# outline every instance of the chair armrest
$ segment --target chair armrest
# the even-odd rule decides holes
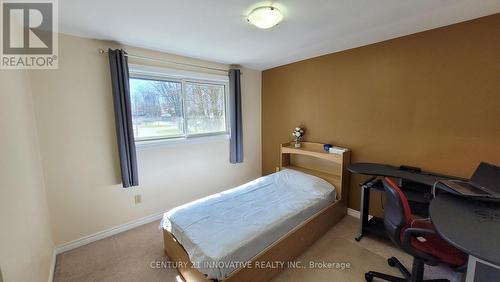
[[[411,238],[420,236],[425,235],[435,235],[436,233],[435,231],[430,229],[416,228],[407,228],[404,232],[402,245],[405,251],[413,256],[424,260],[430,265],[437,265],[440,261],[435,257],[423,252],[415,248],[411,244]]]

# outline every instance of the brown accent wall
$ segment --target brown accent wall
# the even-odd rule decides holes
[[[262,164],[263,174],[270,174],[278,164],[280,143],[289,141],[293,127],[301,125],[306,127],[306,140],[334,144],[352,149],[352,162],[377,162],[397,165],[406,164],[436,172],[469,177],[479,162],[484,161],[500,164],[500,13],[490,16],[362,47],[310,59],[264,71],[262,77]],[[350,207],[359,209],[359,188],[357,184],[362,178],[355,176],[351,178]],[[381,212],[379,195],[374,195],[373,213],[377,214]]]

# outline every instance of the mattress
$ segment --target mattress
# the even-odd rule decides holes
[[[279,172],[262,177],[238,187],[191,202],[173,209],[164,214],[162,224],[163,228],[173,234],[186,251],[194,267],[209,278],[222,280],[280,238],[312,216],[335,201],[335,188],[323,179],[297,171],[288,168]]]

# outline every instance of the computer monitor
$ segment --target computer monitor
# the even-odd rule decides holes
[[[495,165],[484,162],[481,162],[475,171],[470,180],[473,183],[481,186],[499,194],[500,194],[500,167]]]

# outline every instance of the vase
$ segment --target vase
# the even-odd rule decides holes
[[[299,140],[296,140],[294,144],[295,149],[296,148],[300,148],[301,146],[301,144]]]

